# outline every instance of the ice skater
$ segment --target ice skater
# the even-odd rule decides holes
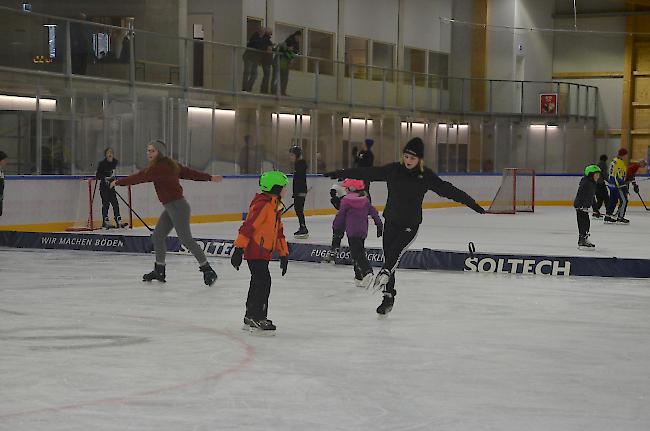
[[[99,186],[102,203],[102,227],[105,229],[116,228],[123,228],[129,225],[121,219],[120,211],[115,189],[111,187],[111,183],[116,180],[115,170],[119,162],[114,156],[113,149],[109,147],[104,150],[104,159],[99,162],[96,173],[96,178],[99,182]],[[113,210],[115,225],[111,224],[108,214],[109,209],[112,205]]]
[[[336,240],[339,246],[344,234],[347,234],[351,257],[353,261],[356,286],[368,288],[372,282],[373,272],[365,251],[365,242],[368,232],[368,216],[372,217],[376,225],[378,238],[382,236],[383,230],[383,224],[376,209],[371,204],[365,191],[364,181],[352,179],[345,179],[342,183],[348,193],[341,199],[339,210],[333,222],[333,247]]]
[[[166,144],[160,140],[153,140],[147,146],[147,158],[149,162],[148,166],[139,172],[111,183],[112,186],[122,186],[153,182],[159,200],[165,209],[160,216],[152,235],[155,254],[155,262],[153,271],[144,275],[142,280],[149,282],[155,280],[165,283],[166,277],[165,265],[166,249],[166,238],[174,227],[182,244],[192,253],[199,263],[199,269],[203,273],[204,283],[209,286],[213,285],[217,278],[217,274],[210,265],[203,251],[193,238],[190,229],[190,218],[191,210],[190,206],[183,196],[183,190],[180,184],[180,179],[187,179],[197,181],[205,181],[220,182],[224,177],[196,171],[181,165],[171,158],[166,156]]]
[[[621,190],[625,197],[628,202],[629,200],[629,189],[631,184],[635,193],[640,197],[640,192],[639,187],[636,181],[636,174],[640,168],[646,167],[646,163],[645,160],[640,160],[637,162],[632,162],[627,166],[626,173],[626,179],[624,184]]]
[[[308,192],[306,176],[307,172],[307,164],[302,155],[302,149],[296,145],[289,149],[290,156],[290,160],[293,164],[294,171],[292,184],[293,190],[294,209],[298,218],[299,224],[299,229],[294,233],[294,237],[298,239],[306,239],[309,235],[305,220],[304,209],[307,193]]]
[[[463,204],[481,214],[486,212],[471,196],[438,177],[432,170],[424,166],[424,142],[418,137],[414,137],[405,145],[401,161],[379,167],[344,169],[327,173],[326,176],[339,179],[350,178],[372,181],[386,181],[388,190],[388,198],[383,214],[385,220],[383,236],[383,246],[385,263],[375,278],[373,289],[383,291],[383,301],[376,311],[380,315],[385,315],[392,310],[396,294],[395,283],[395,271],[402,255],[415,239],[422,220],[422,205],[425,194],[430,190],[442,196]]]
[[[610,164],[607,180],[607,186],[609,190],[609,199],[607,207],[607,212],[604,221],[607,224],[629,224],[629,220],[625,219],[625,215],[628,203],[625,195],[622,190],[626,177],[626,164],[622,158],[629,153],[627,149],[623,148],[618,151],[617,157],[614,158]],[[618,210],[615,218],[614,211],[618,203]]]
[[[574,207],[576,211],[578,229],[579,233],[578,242],[578,248],[594,249],[595,245],[589,241],[590,221],[589,214],[589,207],[593,204],[598,182],[601,175],[601,168],[597,165],[588,165],[584,171],[584,175],[580,181],[574,202]]]
[[[608,188],[605,182],[604,174],[608,168],[607,161],[608,157],[603,153],[599,158],[598,168],[599,167],[601,171],[600,177],[597,182],[596,189],[596,200],[594,200],[592,217],[595,219],[598,219],[602,218],[602,214],[600,212],[600,208],[604,205],[606,209],[608,205],[609,197]]]
[[[251,273],[251,277],[246,304],[246,310],[244,318],[244,329],[271,333],[276,330],[276,326],[268,318],[268,303],[271,285],[271,276],[269,270],[269,265],[273,252],[278,252],[283,277],[286,273],[288,265],[288,248],[284,234],[281,218],[284,208],[281,200],[285,193],[288,179],[284,173],[277,171],[270,171],[262,174],[259,181],[261,193],[256,194],[250,205],[247,217],[241,226],[237,237],[234,243],[235,249],[231,257],[231,265],[238,270],[242,262],[242,257],[246,259]]]

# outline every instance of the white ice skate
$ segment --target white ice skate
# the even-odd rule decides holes
[[[382,269],[377,275],[375,278],[374,283],[372,286],[372,289],[374,292],[383,291],[385,286],[386,286],[390,279],[390,273],[387,269]]]
[[[359,287],[365,289],[369,289],[373,281],[373,277],[374,275],[372,271],[371,271],[364,275],[362,279],[355,279],[355,284]]]

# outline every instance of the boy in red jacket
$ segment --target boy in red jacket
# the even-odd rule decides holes
[[[284,208],[281,199],[284,194],[288,179],[284,173],[277,171],[264,172],[260,178],[260,187],[261,193],[256,194],[250,205],[248,215],[240,228],[239,233],[234,243],[235,249],[231,258],[231,265],[238,270],[242,262],[242,257],[246,258],[251,274],[251,278],[246,305],[246,313],[244,319],[244,329],[252,331],[276,331],[276,326],[267,317],[271,283],[271,276],[269,270],[269,263],[275,250],[279,254],[282,277],[286,274],[288,263],[288,248],[284,234],[281,218]]]

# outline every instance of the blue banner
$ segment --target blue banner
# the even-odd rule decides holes
[[[650,259],[629,259],[570,256],[548,256],[472,253],[456,251],[436,250],[426,248],[422,250],[408,250],[402,257],[398,268],[428,270],[444,270],[489,273],[514,274],[524,274],[542,276],[591,276],[637,278],[650,278]],[[59,249],[138,253],[150,253],[154,250],[149,236],[140,236],[76,233],[47,233],[0,231],[0,246],[20,248]],[[308,262],[323,262],[331,249],[328,245],[319,244],[289,243],[289,260]],[[229,257],[233,250],[233,241],[226,239],[212,239],[198,238],[196,240],[207,256]],[[374,248],[366,249],[367,258],[373,267],[381,267],[384,261],[383,250]],[[169,252],[190,254],[177,237],[168,237],[167,248]],[[351,265],[350,250],[342,247],[333,259],[336,264]]]

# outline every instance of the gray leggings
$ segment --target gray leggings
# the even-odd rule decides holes
[[[200,265],[207,264],[207,259],[203,251],[193,238],[190,229],[190,207],[187,201],[183,198],[164,204],[164,210],[159,219],[153,232],[152,237],[156,258],[156,263],[163,265],[165,264],[166,246],[166,238],[174,227],[181,242],[194,256]]]

